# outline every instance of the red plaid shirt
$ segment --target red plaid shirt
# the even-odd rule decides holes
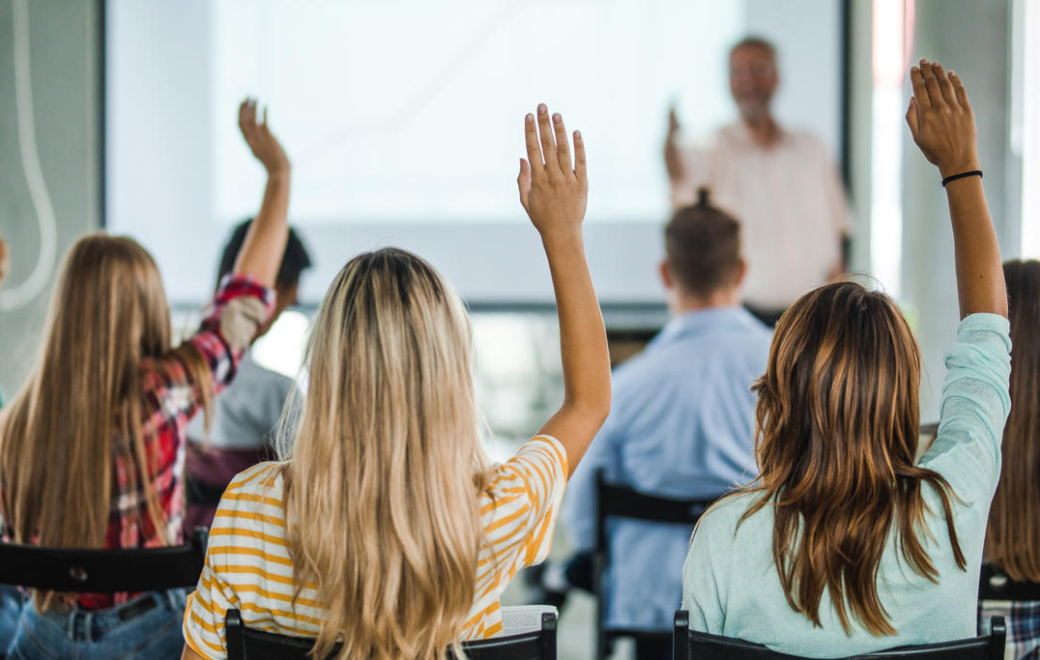
[[[113,491],[117,496],[112,501],[105,548],[156,547],[179,543],[184,511],[183,483],[187,424],[201,406],[200,384],[193,381],[182,363],[175,359],[144,359],[142,363],[142,431],[146,454],[145,461],[150,471],[146,479],[138,479],[137,488],[132,488],[122,453],[113,452],[115,464]],[[218,393],[233,380],[244,351],[233,349],[220,333],[221,317],[230,301],[242,296],[253,296],[263,301],[267,316],[272,312],[275,291],[264,287],[249,276],[228,276],[222,283],[197,332],[187,340],[203,355],[213,377],[213,392]],[[129,595],[84,594],[77,599],[81,607],[92,609],[104,608],[125,601]],[[165,518],[165,529],[156,530],[148,511],[144,488],[151,488],[156,494]]]

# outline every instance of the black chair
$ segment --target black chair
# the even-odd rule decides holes
[[[654,632],[636,629],[605,628],[606,611],[604,593],[604,578],[610,563],[607,525],[609,518],[625,518],[664,523],[686,524],[692,530],[700,516],[714,500],[679,500],[648,495],[627,487],[606,482],[603,469],[596,472],[596,544],[593,556],[593,587],[596,600],[596,638],[595,659],[604,660],[612,654],[615,641],[620,638],[629,638],[659,641],[667,645],[671,632]]]
[[[1029,582],[1021,582],[1013,580],[1001,569],[992,564],[984,563],[980,573],[979,600],[998,600],[1019,602],[1026,601],[1040,601],[1040,584]]]
[[[313,640],[305,638],[288,636],[248,628],[243,625],[239,609],[228,609],[225,618],[225,629],[227,640],[228,660],[313,660],[308,654],[313,646]],[[552,613],[542,613],[541,630],[533,632],[463,643],[462,647],[469,660],[556,660],[556,615]]]
[[[805,660],[801,657],[771,651],[767,647],[737,639],[697,632],[689,630],[689,616],[687,611],[681,610],[675,614],[674,660],[771,660]],[[847,657],[841,660],[1003,660],[1007,628],[1003,617],[992,617],[992,634],[974,638],[934,644],[904,647]]]
[[[0,584],[17,586],[47,591],[86,593],[106,593],[159,591],[196,586],[204,563],[209,530],[200,528],[195,530],[191,544],[185,546],[143,549],[63,549],[15,544],[0,544]]]

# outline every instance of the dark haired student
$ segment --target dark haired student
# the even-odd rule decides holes
[[[202,419],[197,417],[189,424],[185,479],[186,506],[184,532],[187,537],[196,526],[209,527],[224,490],[235,475],[262,461],[273,458],[273,433],[293,386],[292,379],[256,364],[247,351],[239,365],[236,379],[216,398],[208,437],[205,433]],[[290,226],[288,239],[275,282],[275,304],[273,313],[257,332],[254,341],[268,331],[283,311],[297,302],[297,294],[302,273],[311,267],[311,258],[298,235]],[[217,282],[231,272],[253,219],[249,219],[236,226],[224,249]]]
[[[609,481],[657,495],[679,498],[714,498],[757,474],[752,456],[751,426],[754,398],[750,386],[765,369],[771,331],[742,307],[738,292],[746,270],[741,248],[741,228],[736,219],[712,205],[706,192],[701,190],[699,203],[676,212],[665,230],[666,257],[660,267],[672,319],[642,353],[617,368],[613,376],[614,393],[611,413],[572,479],[563,512],[579,551],[590,551],[595,544],[594,473],[603,468]],[[669,631],[682,594],[681,571],[692,528],[619,520],[610,530],[611,567],[606,586],[606,622],[609,627],[635,628],[655,632]],[[639,640],[638,658],[671,657],[670,643],[653,649],[654,642]]]
[[[998,243],[985,199],[978,158],[974,115],[961,79],[924,60],[910,74],[914,93],[906,116],[914,142],[939,171],[932,194],[947,196],[955,249],[956,281],[961,317],[955,341],[947,348],[938,433],[927,452],[917,460],[921,356],[909,325],[892,298],[849,281],[822,286],[798,299],[777,324],[766,373],[757,383],[756,454],[760,475],[754,488],[722,500],[700,518],[684,569],[683,601],[692,629],[763,644],[781,653],[818,658],[846,657],[891,648],[974,637],[977,629],[977,593],[989,509],[1000,477],[1002,432],[1010,410],[1009,379],[1011,372],[1008,301]]]

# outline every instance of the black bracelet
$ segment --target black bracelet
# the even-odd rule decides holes
[[[953,175],[946,177],[942,180],[942,186],[946,187],[948,183],[962,178],[973,176],[979,176],[981,179],[984,173],[980,170],[974,170]]]

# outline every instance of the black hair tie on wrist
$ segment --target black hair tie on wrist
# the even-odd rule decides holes
[[[946,187],[948,183],[959,179],[968,177],[973,176],[979,176],[981,179],[984,173],[980,170],[974,170],[953,175],[946,177],[942,180],[942,186]]]

